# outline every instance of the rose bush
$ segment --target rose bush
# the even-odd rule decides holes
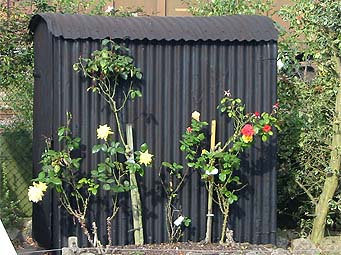
[[[230,91],[224,91],[224,96],[220,101],[218,108],[227,118],[233,120],[234,129],[234,133],[223,142],[214,143],[214,148],[207,148],[208,141],[207,132],[203,131],[207,128],[208,123],[200,120],[200,114],[197,110],[192,113],[191,125],[187,128],[180,141],[180,150],[184,152],[187,165],[183,166],[173,163],[164,162],[164,166],[169,170],[168,174],[175,176],[176,185],[166,186],[165,189],[168,195],[168,224],[169,233],[172,233],[172,217],[174,214],[173,210],[175,201],[174,200],[179,190],[184,183],[184,178],[190,170],[197,170],[207,187],[211,186],[215,193],[217,203],[224,219],[221,231],[221,243],[233,241],[232,232],[227,228],[230,205],[237,200],[236,189],[232,188],[234,184],[241,185],[238,175],[234,172],[240,168],[240,154],[246,149],[253,145],[256,137],[260,137],[263,142],[267,141],[273,134],[272,127],[278,128],[276,115],[278,108],[278,103],[275,104],[271,113],[245,113],[245,106],[239,98],[232,98]],[[209,189],[209,200],[213,198],[213,192],[211,197]]]

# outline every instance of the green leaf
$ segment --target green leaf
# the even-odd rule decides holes
[[[97,188],[91,187],[92,188],[88,188],[88,191],[93,195],[97,195],[97,190],[98,192]]]
[[[41,180],[45,180],[46,176],[46,173],[44,172],[40,172],[38,175],[38,179]]]
[[[145,143],[143,143],[140,147],[140,151],[145,152],[148,150],[148,145]]]
[[[50,182],[57,186],[62,184],[62,183],[61,179],[60,179],[56,177],[52,177],[51,179],[50,177]]]
[[[108,148],[109,147],[105,144],[103,144],[101,145],[101,149],[103,152],[107,152]]]
[[[104,163],[100,163],[99,165],[98,163],[98,168],[97,168],[99,173],[101,173],[105,172],[106,168],[106,165]]]
[[[187,217],[186,217],[183,222],[185,227],[189,227],[191,223],[191,219]]]
[[[126,190],[126,189],[120,185],[116,186],[114,186],[111,188],[114,192],[118,193],[127,191]]]
[[[122,73],[120,74],[123,79],[126,80],[128,79],[128,75],[126,73]]]
[[[191,168],[195,167],[195,163],[190,162],[186,164],[188,165],[187,166]]]
[[[102,146],[102,144],[97,144],[99,145],[94,145],[92,149],[92,152],[93,154],[99,152],[101,150]]]
[[[57,133],[59,137],[62,136],[63,136],[65,129],[66,128],[63,127],[59,128]]]
[[[142,73],[141,72],[137,72],[136,75],[137,80],[138,79],[142,79]]]
[[[103,39],[101,44],[104,46],[108,44],[110,41],[109,39]]]
[[[119,146],[116,150],[117,153],[124,154],[125,152],[124,148],[120,147]]]
[[[103,189],[107,191],[111,189],[111,188],[110,184],[104,184],[103,187]]]
[[[223,182],[226,180],[226,174],[224,173],[220,173],[219,176],[219,180]]]
[[[182,170],[183,168],[183,166],[174,162],[173,164],[173,168],[177,170]]]
[[[170,163],[166,162],[162,162],[162,166],[172,169],[173,167]]]
[[[266,142],[268,140],[268,136],[266,135],[262,135],[261,139],[262,139],[263,142]]]

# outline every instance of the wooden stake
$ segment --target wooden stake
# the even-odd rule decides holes
[[[130,173],[130,183],[131,185],[137,187],[130,191],[132,208],[133,220],[134,239],[136,245],[140,245],[144,244],[143,228],[142,215],[142,211],[141,200],[135,173]],[[127,143],[129,148],[129,152],[127,154],[127,160],[129,160],[133,161],[134,159],[133,136],[133,131],[132,124],[127,124],[126,129],[127,139]]]
[[[207,243],[211,243],[212,241],[212,228],[213,216],[212,212],[213,202],[213,186],[214,178],[213,176],[209,176],[208,191],[207,210],[207,216],[206,233],[205,242]],[[210,150],[214,152],[215,147],[216,133],[216,120],[212,120],[211,125],[211,133]]]

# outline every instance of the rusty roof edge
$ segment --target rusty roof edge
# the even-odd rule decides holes
[[[160,17],[156,16],[150,17],[120,17],[98,16],[75,14],[66,14],[43,13],[34,15],[30,21],[29,28],[30,32],[34,33],[36,28],[42,21],[46,23],[48,30],[56,37],[61,37],[65,39],[87,39],[100,40],[106,38],[117,39],[167,41],[231,41],[245,41],[249,42],[256,41],[277,41],[278,37],[278,31],[275,26],[273,21],[268,17],[255,15],[238,15],[226,16],[204,17]],[[84,31],[84,24],[86,24],[88,29]],[[190,33],[183,33],[187,30]]]

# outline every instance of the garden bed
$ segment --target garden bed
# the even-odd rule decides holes
[[[133,255],[159,255],[163,254],[182,255],[194,255],[198,254],[215,255],[234,254],[261,255],[290,254],[289,251],[282,249],[277,249],[270,245],[253,245],[248,243],[244,243],[229,245],[211,244],[207,244],[192,242],[180,242],[178,243],[147,244],[139,246],[133,245],[119,246],[115,246],[111,248],[107,254]],[[71,253],[64,251],[63,255],[76,254],[90,255],[91,254],[97,254],[95,249],[85,248],[79,248],[75,253]]]

